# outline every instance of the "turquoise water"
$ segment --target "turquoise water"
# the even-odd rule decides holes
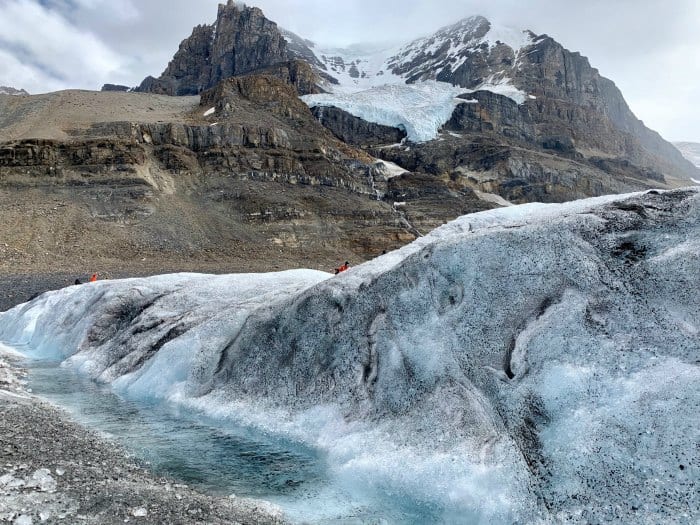
[[[209,494],[223,496],[234,495],[268,500],[280,506],[292,521],[316,524],[390,524],[435,523],[441,521],[434,513],[435,508],[426,508],[402,495],[361,486],[341,484],[334,480],[322,455],[309,447],[224,421],[215,420],[173,404],[127,399],[119,396],[107,385],[101,385],[70,369],[60,367],[55,362],[29,361],[29,386],[34,393],[68,410],[79,423],[104,434],[121,445],[140,462],[159,475],[166,475]]]
[[[155,472],[169,474],[208,493],[263,498],[279,495],[292,495],[304,491],[307,485],[317,485],[325,482],[323,460],[311,450],[294,443],[283,441],[228,424],[224,426],[194,413],[170,404],[128,400],[117,395],[107,386],[101,385],[68,369],[58,367],[53,363],[31,362],[30,385],[34,393],[67,409],[80,423],[104,433],[121,444]]]

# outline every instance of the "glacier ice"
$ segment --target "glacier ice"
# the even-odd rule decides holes
[[[274,274],[219,276],[185,274],[85,284],[46,294],[0,315],[0,339],[29,355],[58,359],[131,396],[168,400],[304,442],[324,451],[335,478],[353,489],[394,494],[432,510],[438,521],[486,523],[544,522],[693,523],[700,515],[698,480],[700,473],[700,295],[700,190],[695,188],[589,199],[565,204],[528,204],[463,216],[405,247],[334,277],[321,272],[299,270]]]
[[[436,137],[439,129],[449,120],[456,106],[463,101],[456,96],[469,91],[443,82],[427,81],[413,84],[386,84],[351,93],[329,93],[303,96],[302,99],[310,106],[334,106],[369,122],[405,129],[409,140],[420,142],[428,141]]]

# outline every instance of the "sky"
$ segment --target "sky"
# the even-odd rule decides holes
[[[246,4],[260,7],[269,19],[305,38],[330,47],[369,42],[407,42],[467,16],[482,14],[496,23],[550,35],[572,51],[580,51],[602,74],[616,82],[634,113],[651,128],[661,133],[667,140],[700,142],[700,0],[343,0],[250,0]],[[190,35],[194,25],[214,22],[219,0],[0,0],[0,84],[25,89],[33,94],[70,88],[99,89],[105,82],[135,86],[148,75],[159,76],[183,39]]]

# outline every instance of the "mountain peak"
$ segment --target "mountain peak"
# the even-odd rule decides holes
[[[288,59],[287,43],[276,23],[267,19],[259,8],[247,6],[243,3],[230,0],[225,4],[219,4],[217,18],[213,25],[196,26],[191,36],[182,42],[179,49],[166,69],[158,79],[150,77],[144,80],[138,90],[171,95],[195,95],[214,86],[220,81],[230,77],[249,73],[284,62]]]
[[[491,23],[486,17],[479,15],[474,15],[463,18],[454,23],[442,27],[435,32],[434,36],[458,33],[464,33],[474,35],[482,34],[479,36],[484,36],[489,30]]]

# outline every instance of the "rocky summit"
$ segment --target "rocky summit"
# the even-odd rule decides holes
[[[520,202],[559,202],[596,195],[689,185],[700,173],[680,152],[636,119],[613,82],[600,76],[585,58],[544,35],[498,27],[483,17],[470,17],[429,36],[389,49],[328,50],[277,26],[260,9],[229,1],[219,6],[214,24],[196,26],[159,77],[148,77],[136,88],[106,83],[102,92],[69,91],[33,96],[0,95],[0,218],[6,227],[0,240],[0,272],[14,275],[39,271],[72,276],[98,270],[112,276],[183,270],[224,272],[303,267],[329,270],[347,258],[355,264],[402,245],[463,214]]]
[[[229,0],[228,5],[219,5],[217,20],[213,25],[200,25],[194,28],[192,35],[181,44],[180,48],[162,75],[157,80],[150,76],[142,82],[138,90],[173,95],[193,95],[212,87],[222,80],[234,76],[240,75],[285,61],[287,56],[286,42],[275,23],[267,19],[259,8],[249,8]]]

